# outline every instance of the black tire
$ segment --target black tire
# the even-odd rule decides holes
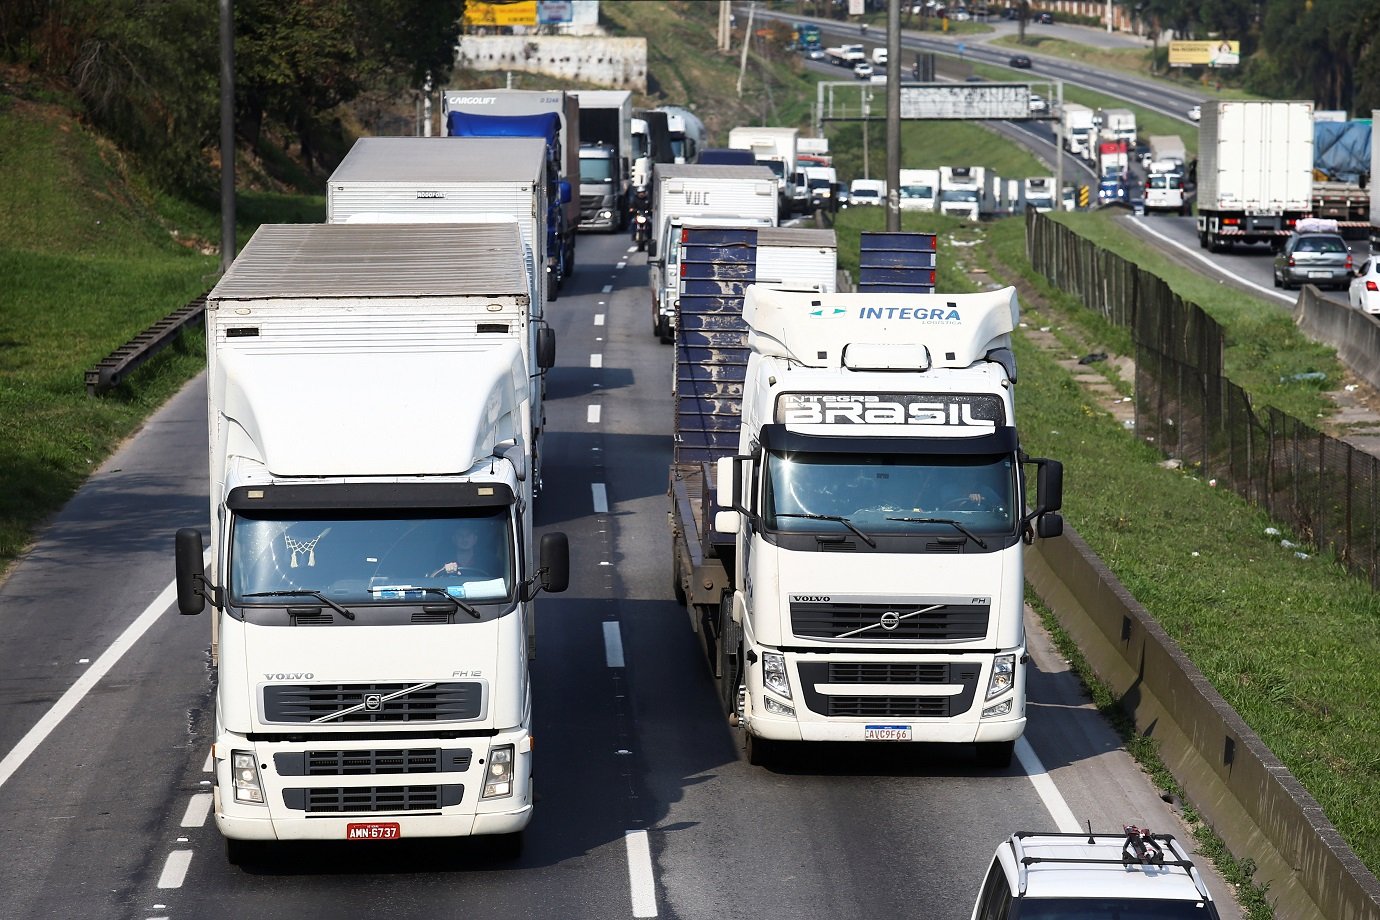
[[[687,603],[687,598],[683,587],[682,580],[683,575],[681,564],[681,557],[679,551],[673,551],[672,570],[672,583],[673,593],[678,603],[683,606]]]
[[[1198,235],[1200,248],[1207,249],[1208,247],[1208,235],[1206,231],[1200,231]]]
[[[264,860],[268,844],[263,841],[251,840],[225,839],[226,846],[225,850],[227,862],[231,865],[241,867],[255,864]]]
[[[1272,276],[1273,286],[1278,289],[1283,286],[1279,275],[1277,272],[1272,272]]]
[[[659,317],[657,323],[657,334],[661,344],[672,344],[674,341],[674,335],[669,317]]]
[[[738,715],[739,697],[744,680],[742,645],[740,626],[732,620],[732,596],[726,594],[720,605],[716,619],[712,621],[713,630],[706,630],[707,641],[711,633],[716,646],[715,669],[719,681],[718,685],[720,702],[726,715],[735,720]]]
[[[496,859],[502,861],[514,861],[521,857],[524,845],[524,835],[522,831],[506,834],[494,835],[485,839],[488,852]]]
[[[745,732],[745,752],[749,764],[759,767],[769,768],[777,762],[779,749],[775,742],[754,735],[749,732]]]
[[[1003,769],[1009,767],[1013,756],[1015,741],[1004,741],[1002,742],[985,742],[976,744],[976,758],[979,765],[986,768]]]

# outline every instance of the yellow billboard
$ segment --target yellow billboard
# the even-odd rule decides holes
[[[1240,52],[1239,41],[1209,40],[1207,41],[1170,41],[1169,46],[1169,65],[1175,67],[1198,66],[1222,67],[1239,65]]]
[[[478,0],[469,0],[464,9],[464,22],[466,26],[486,27],[537,26],[537,0],[514,0],[514,2],[478,2]]]

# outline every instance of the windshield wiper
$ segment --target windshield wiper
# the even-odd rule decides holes
[[[443,589],[435,587],[420,587],[416,589],[426,593],[434,593],[442,596],[454,604],[456,609],[464,611],[476,619],[482,619],[482,614],[472,606],[462,601]]]
[[[982,548],[987,549],[987,543],[956,520],[944,518],[921,518],[899,517],[889,517],[885,520],[900,522],[913,523],[935,523],[951,525]]]
[[[311,596],[319,600],[352,621],[356,619],[356,615],[332,600],[316,589],[295,589],[265,592],[259,592],[243,595],[246,598],[269,597]]]
[[[780,518],[799,518],[803,519],[833,521],[844,525],[867,543],[871,548],[876,548],[876,541],[854,525],[848,518],[841,516],[810,513],[777,513],[773,516]]]

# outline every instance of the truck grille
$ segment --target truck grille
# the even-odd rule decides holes
[[[312,814],[385,813],[424,811],[436,811],[443,807],[458,805],[463,798],[463,784],[448,785],[353,787],[291,788],[283,790],[284,803],[287,808]]]
[[[990,614],[990,604],[927,604],[920,602],[881,604],[844,602],[832,603],[792,603],[790,607],[792,630],[797,637],[830,640],[844,639],[851,642],[911,642],[977,639],[986,636]],[[894,614],[894,625],[888,629],[883,622],[886,614]],[[886,617],[886,622],[893,622],[893,617]],[[911,613],[918,609],[925,612]]]
[[[323,724],[438,722],[472,720],[481,717],[483,702],[482,684],[474,681],[444,683],[400,683],[272,685],[263,687],[264,722],[304,724],[319,721]],[[419,687],[407,693],[408,687]]]
[[[972,707],[982,669],[979,663],[802,662],[798,665],[804,703],[810,711],[826,717],[913,718],[948,718],[962,715]],[[828,694],[820,692],[815,687],[824,684],[848,684],[863,687],[919,687],[958,684],[962,689],[957,695]]]
[[[418,774],[468,771],[473,753],[468,749],[427,749],[328,751],[312,751],[274,754],[274,762],[277,773],[284,776],[377,775],[382,774]]]

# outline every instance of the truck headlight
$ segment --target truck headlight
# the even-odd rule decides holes
[[[763,683],[765,687],[783,698],[788,699],[792,697],[784,656],[780,653],[764,652],[762,656],[763,670]]]
[[[764,708],[768,714],[776,715],[786,717],[794,717],[795,715],[793,707],[777,700],[770,696],[764,697]]]
[[[1012,689],[1015,677],[1015,654],[1004,654],[995,656],[986,694],[986,699],[990,700]]]
[[[493,747],[490,751],[489,761],[487,765],[482,798],[487,799],[511,796],[513,789],[513,779],[515,747],[512,743]]]
[[[235,802],[262,805],[266,803],[260,778],[257,759],[253,752],[232,751],[231,762],[231,776]]]
[[[1012,712],[1013,702],[1010,698],[983,710],[982,715],[983,718],[994,718],[1007,716]]]

